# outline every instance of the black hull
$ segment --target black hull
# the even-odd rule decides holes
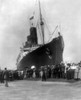
[[[28,66],[28,68],[32,66],[33,65],[35,65],[37,69],[38,68],[41,66],[48,65],[55,65],[61,63],[63,60],[63,43],[62,36],[58,36],[60,37],[55,38],[50,42],[46,44],[41,47],[40,47],[37,49],[29,53],[25,56],[23,58],[19,63],[17,66],[18,71],[19,70],[23,70],[27,68]]]

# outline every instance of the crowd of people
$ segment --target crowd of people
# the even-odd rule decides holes
[[[4,82],[12,81],[17,80],[22,80],[23,78],[23,72],[22,71],[14,70],[7,70],[7,68],[3,69],[5,70],[0,70],[0,83],[6,83],[5,84],[7,87],[8,85],[7,84],[9,84]],[[7,81],[5,81],[5,80],[6,80]]]
[[[8,86],[7,82],[10,81],[18,80],[29,79],[31,78],[32,80],[32,78],[35,79],[39,78],[40,79],[43,81],[45,81],[50,78],[61,79],[65,79],[69,80],[73,79],[78,80],[81,78],[81,68],[79,64],[73,64],[67,63],[69,64],[61,63],[62,64],[54,65],[48,65],[42,66],[38,69],[37,70],[35,66],[33,66],[30,68],[26,68],[26,69],[22,71],[14,70],[8,70],[5,68],[4,70],[0,70],[0,82],[2,83],[6,82],[5,85]]]
[[[66,80],[72,79],[79,80],[81,77],[81,73],[80,69],[81,67],[77,64],[72,64],[74,65],[69,64],[69,63],[65,65],[64,63],[60,63],[62,64],[54,65],[50,65],[52,66],[48,65],[42,66],[38,69],[34,68],[36,67],[31,68],[27,68],[24,73],[24,75],[25,77],[23,78],[41,78],[42,81],[46,80],[45,81],[47,80],[45,79],[51,78],[55,78],[59,79],[57,78],[68,79]]]

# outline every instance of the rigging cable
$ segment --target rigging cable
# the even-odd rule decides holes
[[[45,17],[46,13],[46,12],[44,8],[42,7],[43,12],[44,10],[44,16],[43,19],[49,32],[51,34],[50,28],[48,28],[47,21],[44,19],[47,19],[46,15]]]
[[[54,30],[52,34],[50,35],[53,35],[49,38],[48,42],[49,42],[55,32],[58,27],[58,25],[57,25]]]
[[[50,35],[51,33],[51,31],[49,29],[45,19],[43,18],[47,28],[49,32]]]
[[[39,23],[39,19],[36,26],[36,27],[38,30],[40,34],[41,39],[43,39],[42,36],[40,27]]]

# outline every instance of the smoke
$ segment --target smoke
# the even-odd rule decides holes
[[[28,19],[31,13],[33,12],[32,9],[35,4],[35,1],[37,0],[0,0],[0,65],[3,69],[5,67],[11,68],[15,68],[16,66],[16,60],[19,53],[20,47],[21,46],[24,41],[25,43],[26,37],[29,33],[29,24]],[[63,36],[65,44],[64,55],[63,54],[65,62],[66,61],[79,62],[81,59],[81,53],[80,55],[81,47],[80,43],[81,41],[81,36],[80,38],[81,30],[81,10],[81,1],[79,0],[75,1],[71,0],[41,0],[41,4],[43,16],[44,16],[51,31],[52,33],[56,25],[60,24],[61,26],[61,32]]]

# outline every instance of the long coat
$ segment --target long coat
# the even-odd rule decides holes
[[[8,80],[9,76],[9,74],[7,70],[5,70],[4,73],[4,79],[7,80]]]

